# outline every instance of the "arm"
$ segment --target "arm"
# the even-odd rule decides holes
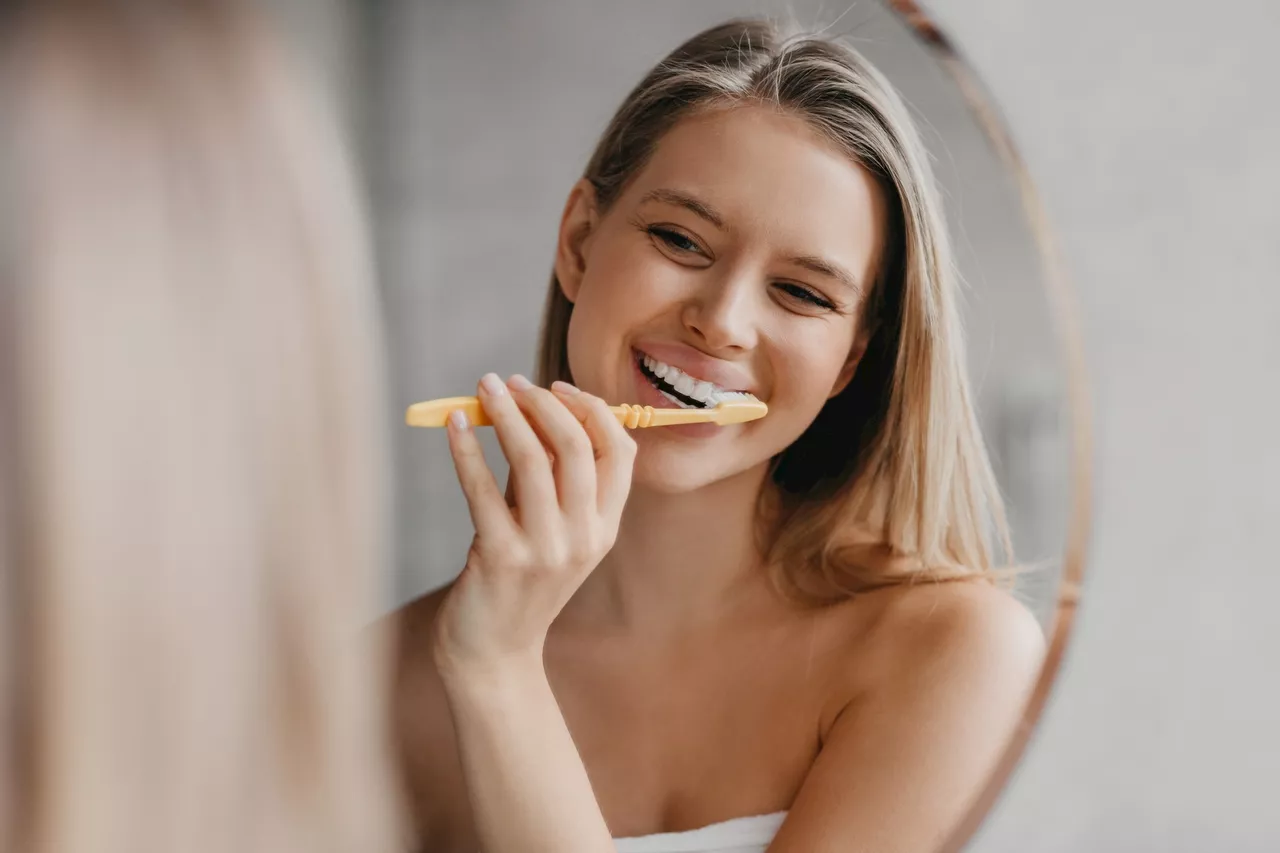
[[[435,626],[434,659],[452,715],[459,757],[480,845],[485,852],[605,853],[615,848],[583,765],[549,685],[542,663],[544,640],[554,618],[613,543],[630,484],[636,444],[600,399],[562,385],[554,393],[514,380],[508,392],[490,378],[478,394],[512,468],[507,498],[499,490],[473,431],[450,424],[450,446],[477,532],[465,568],[443,603]]]
[[[770,853],[859,853],[904,853],[937,849],[978,793],[1015,730],[1038,673],[1043,653],[1043,636],[1034,618],[1011,597],[992,588],[967,583],[911,588],[887,615],[875,641],[883,649],[871,678],[847,696],[782,829],[770,847]]]
[[[557,816],[548,828],[531,831],[534,838],[556,832],[555,850],[583,849],[578,840],[591,837],[588,829],[573,822],[599,812],[589,788],[580,788],[583,799],[567,794],[585,778],[574,746],[536,668],[512,668],[489,680],[468,677],[466,670],[454,674],[447,687],[434,659],[433,638],[439,607],[450,591],[447,587],[413,602],[396,615],[392,627],[399,635],[399,671],[393,708],[408,802],[414,823],[416,850],[435,853],[475,853],[479,850],[513,849],[514,842],[491,838],[482,848],[476,834],[481,825],[509,827],[511,834],[526,833],[531,825]],[[534,803],[521,792],[526,788],[552,799],[547,803]],[[510,802],[518,802],[530,815],[504,812]],[[574,816],[568,821],[559,813],[562,808]],[[560,733],[560,740],[545,736],[548,731]],[[477,815],[477,808],[497,813]],[[532,696],[524,688],[533,685]]]
[[[456,725],[456,736],[478,835],[486,852],[521,851],[556,853],[596,853],[615,849],[584,768],[538,658],[513,662],[483,674],[459,674],[448,679],[446,688]]]

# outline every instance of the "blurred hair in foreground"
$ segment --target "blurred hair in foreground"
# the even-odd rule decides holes
[[[360,627],[373,613],[383,545],[385,463],[380,454],[380,342],[355,183],[328,103],[249,4],[184,0],[13,3],[0,1],[0,598],[0,849],[26,852],[371,851],[397,848],[399,814],[383,730],[384,652]]]

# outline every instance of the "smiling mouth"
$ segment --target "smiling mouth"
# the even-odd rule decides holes
[[[712,408],[725,401],[754,399],[753,395],[745,392],[727,390],[706,381],[693,378],[678,369],[637,351],[635,357],[638,369],[657,390],[682,408]]]

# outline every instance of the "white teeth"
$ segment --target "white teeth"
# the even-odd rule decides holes
[[[674,367],[658,361],[647,355],[643,355],[641,361],[647,370],[672,387],[678,393],[686,397],[697,400],[707,406],[714,406],[725,400],[744,399],[752,396],[743,392],[736,392],[723,389],[711,382],[694,378]],[[659,389],[666,397],[688,409],[690,405]]]

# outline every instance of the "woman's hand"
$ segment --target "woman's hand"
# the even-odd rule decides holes
[[[505,385],[492,373],[481,381],[478,396],[495,429],[511,473],[505,498],[484,458],[477,436],[455,412],[448,427],[450,448],[476,531],[463,571],[443,603],[436,625],[435,658],[443,676],[492,671],[510,663],[539,665],[548,628],[575,591],[613,546],[630,485],[636,444],[602,400],[561,382],[548,391],[516,375]]]
[[[465,567],[436,614],[434,654],[449,702],[480,849],[491,851],[612,851],[614,846],[584,767],[542,667],[542,652],[548,629],[570,597],[613,545],[631,481],[636,444],[601,400],[558,382],[550,392],[515,376],[505,387],[492,373],[480,383],[479,397],[512,468],[505,499],[471,430],[454,420],[449,428],[451,450],[476,531]]]

